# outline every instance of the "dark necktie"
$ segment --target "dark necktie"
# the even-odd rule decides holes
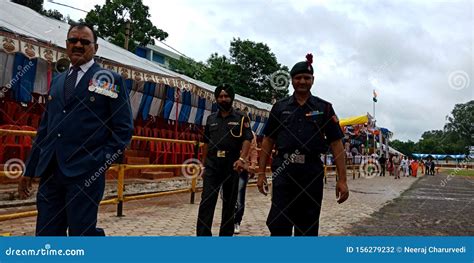
[[[65,88],[64,92],[65,96],[65,101],[68,102],[72,97],[74,93],[75,88],[78,75],[78,71],[80,70],[80,67],[73,66],[71,69],[70,73],[67,77],[65,81]]]

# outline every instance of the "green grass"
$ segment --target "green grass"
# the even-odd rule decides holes
[[[453,169],[447,170],[447,169],[443,171],[449,175],[460,176],[474,176],[474,170],[472,169],[467,170],[463,169],[457,170]]]

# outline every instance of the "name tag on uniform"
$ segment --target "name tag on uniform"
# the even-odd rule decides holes
[[[218,150],[217,153],[217,157],[221,158],[225,158],[226,156],[226,151]]]
[[[91,80],[89,84],[88,90],[92,92],[110,97],[114,99],[118,97],[119,87],[119,86],[105,81]]]
[[[295,154],[291,155],[289,159],[290,163],[301,164],[305,164],[305,155],[298,155]]]
[[[229,122],[228,125],[239,125],[239,123],[237,122]]]

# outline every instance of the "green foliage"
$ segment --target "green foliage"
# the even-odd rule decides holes
[[[53,10],[51,9],[47,10],[43,9],[44,0],[14,0],[11,2],[26,6],[35,11],[45,16],[56,19],[61,21],[65,21],[65,23],[67,19],[57,10]]]
[[[444,126],[444,130],[437,130],[427,131],[423,133],[420,140],[416,143],[410,141],[406,142],[395,140],[390,143],[392,147],[407,155],[417,152],[420,153],[447,154],[468,154],[468,147],[474,145],[473,135],[474,137],[474,101],[470,101],[464,104],[456,104],[450,115],[447,116],[448,123]]]
[[[125,33],[127,19],[130,19],[130,33],[128,50],[134,52],[137,46],[145,46],[149,44],[155,44],[154,39],[163,40],[168,37],[168,33],[154,26],[150,20],[149,7],[143,4],[141,0],[132,1],[126,0],[107,0],[103,6],[97,5],[87,15],[85,19],[86,23],[97,26],[97,34],[101,37],[115,44],[123,47],[125,42]]]
[[[170,64],[171,69],[202,81],[212,85],[218,85],[224,83],[232,85],[238,94],[257,100],[270,103],[273,97],[280,99],[284,97],[288,94],[288,88],[281,90],[275,90],[270,83],[270,76],[279,70],[288,71],[288,68],[279,64],[275,56],[267,45],[263,43],[259,43],[248,40],[242,40],[237,38],[232,41],[230,47],[230,57],[213,53],[205,63],[199,62],[189,59],[174,60]]]
[[[48,17],[53,18],[57,20],[58,20],[62,21],[67,22],[68,19],[61,14],[58,10],[54,10],[50,9],[51,10],[43,10],[42,14]]]
[[[12,0],[13,3],[19,4],[30,8],[35,11],[39,13],[42,13],[43,9],[43,0]]]

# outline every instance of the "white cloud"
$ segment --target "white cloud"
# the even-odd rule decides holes
[[[165,42],[194,59],[205,61],[212,52],[228,55],[229,44],[233,37],[238,37],[266,43],[276,55],[280,63],[290,66],[303,59],[307,52],[314,52],[316,81],[312,93],[332,102],[340,118],[372,112],[372,89],[377,89],[380,101],[376,104],[376,114],[379,125],[395,132],[395,138],[417,140],[425,130],[442,129],[446,118],[456,103],[463,103],[474,99],[473,40],[473,3],[469,1],[285,1],[216,0],[198,1],[187,0],[165,1],[145,0],[144,3],[150,6],[151,18],[155,25],[170,34]],[[453,71],[465,71],[470,79],[470,86],[457,90],[450,87],[448,77]],[[79,8],[86,9],[104,1],[90,1],[74,2]],[[46,3],[46,8],[58,8]]]

